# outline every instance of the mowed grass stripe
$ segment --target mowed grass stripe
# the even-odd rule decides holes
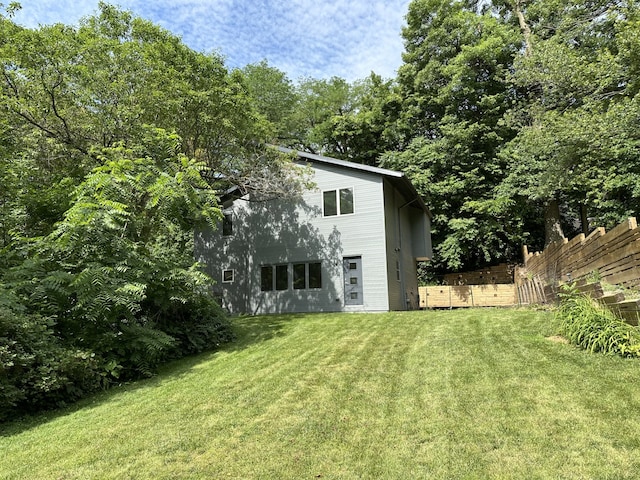
[[[636,478],[640,462],[640,388],[638,362],[591,354],[545,339],[553,332],[550,313],[525,310],[474,309],[361,315],[335,314],[277,316],[237,319],[238,341],[221,351],[177,362],[153,379],[116,389],[85,401],[74,408],[5,426],[0,437],[0,477],[9,479],[176,478]]]

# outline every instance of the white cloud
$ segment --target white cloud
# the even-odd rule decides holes
[[[372,70],[385,77],[393,77],[400,64],[403,46],[400,34],[410,0],[155,0],[121,0],[115,3],[181,36],[190,47],[205,52],[217,51],[223,55],[229,68],[239,67],[267,59],[269,64],[283,70],[293,81],[303,77],[326,78],[337,75],[350,81],[368,76]],[[23,10],[14,18],[17,22],[29,26],[59,22],[74,24],[83,16],[93,13],[97,8],[97,0],[22,0]]]

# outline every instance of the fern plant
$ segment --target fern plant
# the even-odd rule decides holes
[[[221,310],[206,296],[211,279],[199,270],[193,255],[193,228],[201,223],[215,224],[220,214],[215,195],[200,176],[200,165],[178,153],[178,138],[157,129],[148,129],[148,148],[143,144],[133,150],[122,147],[101,150],[100,154],[104,164],[93,171],[73,192],[71,206],[51,233],[35,242],[32,268],[20,267],[16,277],[25,302],[35,312],[45,312],[56,320],[56,334],[71,345],[94,352],[102,361],[105,374],[132,377],[151,374],[160,362],[215,345],[228,338],[229,328]],[[154,157],[143,155],[146,150],[153,151]]]

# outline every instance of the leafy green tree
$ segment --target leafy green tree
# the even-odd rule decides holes
[[[0,397],[0,410],[23,407],[35,390],[14,380],[22,375],[34,384],[55,377],[55,385],[32,398],[60,400],[65,400],[64,391],[76,389],[68,401],[112,380],[150,374],[161,361],[215,346],[228,339],[231,332],[222,312],[208,294],[211,280],[201,272],[193,257],[193,230],[200,225],[219,220],[217,192],[232,183],[261,194],[292,194],[307,186],[304,170],[295,166],[287,155],[266,146],[273,125],[256,109],[240,72],[228,73],[220,57],[194,52],[166,30],[102,2],[97,15],[83,19],[78,27],[55,25],[26,30],[12,22],[9,15],[0,17],[0,105],[4,113],[0,123],[0,287],[12,305],[0,314],[0,387],[12,392]],[[8,365],[12,358],[22,358],[20,366]],[[37,361],[24,361],[30,354],[41,355]],[[87,377],[77,374],[68,372],[87,371]],[[61,364],[51,358],[66,358]]]
[[[343,79],[335,77],[328,80],[304,79],[295,89],[296,104],[292,114],[286,118],[288,134],[279,138],[285,146],[313,153],[329,155],[338,158],[374,166],[378,165],[380,156],[385,150],[398,148],[399,136],[396,131],[396,121],[401,110],[401,100],[396,82],[392,80],[385,80],[373,72],[369,77],[350,84]]]
[[[269,121],[273,129],[273,143],[280,144],[288,144],[293,140],[292,135],[297,130],[292,119],[298,103],[296,88],[292,81],[281,71],[274,67],[269,66],[265,59],[261,62],[245,66],[241,71],[244,83],[246,84],[249,96],[257,110]]]
[[[368,78],[352,83],[350,94],[352,107],[332,116],[328,121],[329,129],[323,130],[327,152],[336,157],[373,166],[379,165],[381,154],[388,150],[394,150],[399,148],[401,139],[396,129],[397,123],[401,109],[401,99],[396,82],[392,80],[385,80],[373,72]]]
[[[96,155],[104,161],[75,189],[70,207],[50,234],[35,241],[29,249],[28,261],[14,268],[6,278],[23,301],[28,313],[44,315],[55,320],[55,332],[66,344],[96,354],[103,368],[113,375],[129,378],[152,372],[160,361],[220,343],[228,337],[223,315],[207,295],[209,280],[198,268],[193,256],[193,228],[205,224],[213,225],[220,218],[215,196],[200,174],[202,166],[178,153],[179,137],[152,128],[147,134],[145,143],[133,150],[119,147],[104,149]]]
[[[65,345],[57,336],[54,329],[54,320],[40,315],[27,313],[25,307],[11,291],[0,284],[0,422],[10,418],[17,411],[31,411],[65,405],[101,387],[102,373],[99,363],[92,352]]]
[[[328,80],[306,79],[300,82],[297,88],[299,102],[294,117],[297,132],[292,136],[296,139],[291,146],[307,152],[319,154],[335,154],[340,148],[332,144],[330,138],[332,134],[333,118],[351,111],[354,107],[352,101],[351,86],[342,78],[334,77]]]
[[[516,134],[502,119],[516,97],[507,79],[521,42],[517,30],[488,13],[479,13],[466,2],[443,0],[414,0],[409,7],[407,26],[403,31],[405,42],[404,63],[399,70],[398,77],[404,102],[397,129],[406,136],[407,146],[402,152],[390,152],[385,155],[383,165],[405,171],[412,179],[434,213],[433,233],[436,256],[434,266],[438,271],[480,267],[489,263],[512,258],[519,253],[519,247],[515,247],[522,236],[522,220],[498,213],[509,206],[494,200],[493,191],[506,175],[505,161],[497,156],[500,146]]]
[[[627,128],[635,108],[627,67],[621,67],[626,54],[623,39],[637,8],[632,4],[627,6],[621,2],[576,0],[569,2],[505,2],[502,8],[518,17],[527,49],[514,62],[513,84],[525,94],[507,119],[520,133],[501,152],[502,157],[509,160],[510,173],[500,191],[500,195],[511,197],[520,203],[535,202],[544,210],[545,226],[545,244],[562,238],[567,224],[561,222],[561,207],[568,211],[568,219],[579,219],[586,234],[589,229],[588,216],[609,226],[631,212],[630,204],[638,204],[630,180],[637,177],[638,159],[635,129]],[[614,201],[626,194],[628,203]]]

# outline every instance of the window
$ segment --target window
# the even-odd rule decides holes
[[[276,286],[276,290],[288,290],[288,265],[279,265],[275,267],[276,274],[275,277]]]
[[[261,266],[261,291],[269,291],[273,290],[273,267],[269,265],[270,266]]]
[[[323,215],[328,216],[345,215],[354,213],[354,197],[352,188],[344,188],[346,189],[323,191]]]
[[[293,289],[305,289],[306,285],[306,264],[293,264]]]
[[[232,217],[231,213],[226,213],[223,215],[222,228],[222,235],[225,236],[231,236],[233,233],[233,226]]]
[[[293,289],[297,290],[308,289],[320,289],[322,286],[321,262],[314,262],[310,263],[299,263],[293,264],[291,270],[293,275],[292,284]],[[289,265],[266,265],[261,267],[261,291],[281,291],[289,289]]]
[[[354,212],[353,189],[350,188],[346,189],[340,189],[340,215],[355,213]]]
[[[289,289],[288,280],[288,265],[279,265],[273,266],[271,265],[261,266],[261,291],[271,291],[275,290],[280,291]]]
[[[227,270],[223,270],[222,275],[222,283],[233,283],[234,279],[234,271],[233,269],[229,269]]]
[[[309,276],[308,288],[313,289],[317,289],[321,288],[321,262],[317,262],[308,264]]]
[[[324,216],[335,216],[338,212],[337,208],[336,191],[332,190],[333,191],[327,191],[323,192],[323,196]]]
[[[318,289],[322,287],[321,262],[314,262],[312,263],[302,263],[293,265],[293,289]]]

